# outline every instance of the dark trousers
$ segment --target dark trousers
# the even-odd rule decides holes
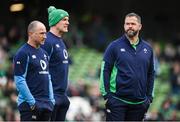
[[[124,102],[119,100],[119,99],[112,97],[106,102],[106,121],[142,121],[144,118],[145,114],[147,111],[149,107],[149,101],[147,100],[143,102],[145,103],[133,105],[132,104],[128,104]]]
[[[66,95],[62,95],[59,97],[54,99],[56,99],[56,104],[55,104],[53,112],[51,117],[51,121],[65,121],[67,111],[69,107],[70,103],[70,102],[67,96]]]
[[[51,116],[52,112],[52,111],[49,110],[44,108],[36,108],[32,111],[30,108],[29,104],[26,102],[22,102],[24,103],[20,104],[20,106],[18,106],[19,111],[20,113],[20,117],[21,121],[50,121]]]

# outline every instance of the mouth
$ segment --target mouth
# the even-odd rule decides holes
[[[69,25],[66,25],[63,27],[68,28]]]
[[[136,36],[138,32],[139,31],[135,31],[130,29],[126,31],[126,33],[130,38]]]
[[[40,42],[45,42],[45,37],[44,39]]]
[[[134,30],[130,29],[126,31],[130,33],[134,32]]]
[[[68,31],[68,27],[64,27],[64,31]]]

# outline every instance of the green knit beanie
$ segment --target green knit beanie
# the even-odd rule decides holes
[[[48,9],[48,15],[49,25],[50,27],[55,25],[61,20],[65,17],[69,17],[69,16],[68,12],[65,11],[61,9],[57,9],[53,6],[50,6]]]

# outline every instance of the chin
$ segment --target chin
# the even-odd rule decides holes
[[[41,45],[44,45],[45,42],[41,42]]]
[[[136,35],[130,34],[128,34],[129,39],[130,38],[132,38]]]

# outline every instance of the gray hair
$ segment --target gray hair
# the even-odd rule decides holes
[[[141,18],[138,14],[131,12],[133,13],[128,13],[125,17],[125,18],[130,17],[136,17],[139,23],[141,23]]]
[[[35,31],[36,28],[38,23],[42,23],[40,21],[34,20],[36,21],[32,21],[28,26],[28,30],[26,31],[31,32]]]

